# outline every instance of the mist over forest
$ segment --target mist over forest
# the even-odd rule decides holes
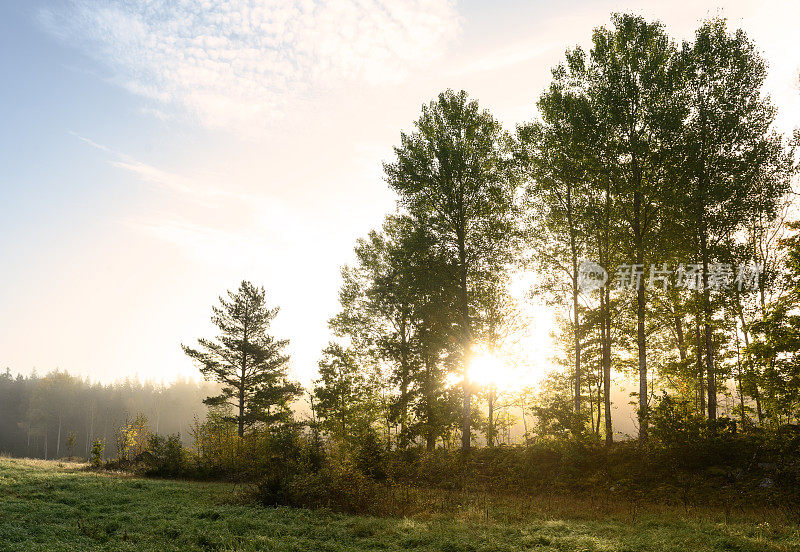
[[[114,455],[113,443],[120,429],[139,414],[146,416],[154,433],[179,434],[188,447],[191,442],[190,434],[193,424],[205,418],[206,408],[202,402],[217,386],[212,383],[183,380],[164,385],[129,380],[108,384],[94,383],[58,370],[45,375],[13,376],[9,368],[0,375],[0,453],[35,458],[89,457],[92,441],[99,439],[111,444],[105,454]]]

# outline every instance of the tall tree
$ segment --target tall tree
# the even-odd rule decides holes
[[[788,182],[782,178],[774,178],[775,173],[772,169],[781,165],[784,154],[780,138],[769,131],[776,113],[768,98],[761,94],[767,66],[742,30],[729,34],[724,19],[711,19],[698,28],[693,43],[684,45],[683,54],[690,111],[685,123],[684,140],[683,182],[680,188],[686,192],[683,212],[687,214],[696,240],[696,249],[703,272],[703,290],[699,290],[704,338],[704,354],[708,396],[708,417],[713,420],[717,415],[717,369],[714,359],[711,287],[715,284],[709,280],[711,262],[728,262],[726,253],[736,232],[755,216],[774,218],[778,202],[788,189]]]
[[[648,380],[646,323],[647,307],[647,292],[644,284],[637,275],[646,265],[659,262],[663,253],[669,250],[670,244],[660,231],[664,205],[671,203],[670,197],[674,190],[673,179],[677,146],[687,108],[682,90],[681,67],[677,49],[658,22],[650,23],[638,16],[614,15],[612,29],[601,28],[594,31],[589,74],[590,97],[603,135],[598,145],[602,150],[602,158],[607,165],[611,186],[619,211],[624,245],[633,262],[631,283],[636,295],[637,338],[639,385],[639,440],[646,441],[648,433]]]
[[[340,296],[342,310],[330,323],[337,336],[348,339],[355,354],[362,357],[362,370],[374,370],[379,366],[387,369],[392,392],[388,396],[388,421],[398,426],[397,445],[404,449],[415,437],[422,436],[431,450],[450,422],[451,401],[445,392],[445,378],[452,356],[449,342],[454,300],[452,270],[424,219],[400,215],[387,216],[381,231],[373,231],[355,247],[357,263],[343,270],[343,284]]]
[[[428,449],[432,451],[438,438],[443,435],[452,418],[453,406],[445,391],[445,377],[453,358],[452,349],[448,342],[455,302],[452,269],[430,229],[426,218],[388,217],[384,229],[386,248],[386,272],[376,280],[371,292],[377,303],[395,302],[407,308],[410,330],[407,343],[407,371],[396,374],[394,379],[400,390],[396,409],[409,418],[402,428],[400,444],[405,445],[416,437],[423,437]],[[395,366],[402,367],[401,363],[395,361]]]
[[[765,309],[765,316],[751,327],[753,341],[746,349],[747,355],[755,364],[761,367],[757,385],[762,385],[765,391],[762,401],[771,424],[778,425],[784,420],[788,423],[800,414],[800,317],[797,310],[800,303],[800,234],[800,223],[794,222],[788,225],[793,233],[781,241],[781,246],[786,254],[784,272],[787,288],[786,293],[768,304]]]
[[[579,269],[581,260],[587,256],[591,222],[588,210],[592,183],[598,176],[592,153],[597,137],[596,126],[589,99],[586,94],[587,79],[585,57],[581,49],[566,52],[566,62],[553,69],[553,80],[548,90],[540,98],[537,104],[542,120],[518,128],[522,160],[530,179],[527,191],[533,211],[529,231],[531,249],[542,276],[542,285],[549,293],[559,296],[566,294],[569,298],[573,330],[573,408],[576,415],[580,413],[581,406],[582,356],[582,341],[584,330],[581,322],[580,307],[581,294]]]
[[[213,306],[212,321],[221,332],[216,341],[202,338],[198,340],[200,350],[182,345],[184,352],[198,363],[204,378],[224,384],[220,394],[206,398],[204,402],[211,406],[233,406],[234,414],[226,418],[237,423],[238,436],[242,437],[246,429],[258,423],[272,424],[287,421],[291,414],[289,407],[291,402],[301,391],[299,384],[289,381],[287,374],[289,356],[282,353],[289,340],[278,340],[267,333],[270,325],[279,312],[279,308],[269,308],[266,304],[264,287],[258,287],[244,280],[236,292],[228,291],[228,299],[219,297],[219,306]]]
[[[474,337],[473,331],[477,292],[487,274],[501,270],[511,260],[514,240],[516,176],[510,154],[510,140],[498,121],[468,98],[465,91],[457,93],[448,90],[424,107],[413,132],[401,134],[401,145],[394,148],[395,160],[384,165],[387,182],[400,196],[400,200],[412,217],[425,219],[442,250],[447,252],[449,265],[453,266],[458,299],[457,306],[461,372],[463,376],[462,449],[469,450],[471,433],[471,386],[466,370]]]

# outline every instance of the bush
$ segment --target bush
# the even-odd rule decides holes
[[[105,440],[100,439],[93,440],[90,452],[90,462],[92,466],[96,468],[101,466],[103,461],[103,454],[105,447]]]
[[[357,446],[355,453],[355,466],[361,473],[370,478],[376,480],[385,480],[386,476],[385,455],[384,445],[375,431],[370,428],[362,437]]]
[[[133,420],[127,419],[121,428],[117,430],[115,437],[118,461],[123,465],[138,457],[147,450],[147,446],[150,434],[147,417],[143,414],[139,412]]]
[[[392,487],[388,485],[379,483],[355,469],[346,465],[330,465],[316,472],[303,472],[288,474],[269,474],[256,483],[251,492],[251,499],[267,507],[284,506],[311,508],[327,508],[351,514],[389,515],[398,513]]]
[[[147,466],[147,474],[171,477],[179,476],[184,474],[187,468],[187,455],[178,434],[173,434],[166,437],[158,435],[151,435],[148,444],[148,453],[144,459]]]

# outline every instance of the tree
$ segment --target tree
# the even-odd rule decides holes
[[[223,384],[220,395],[205,398],[204,403],[210,406],[228,405],[235,409],[234,415],[227,418],[236,423],[239,437],[243,436],[246,429],[257,423],[273,424],[286,421],[290,416],[289,404],[301,391],[299,384],[289,381],[287,375],[289,356],[282,353],[289,340],[277,340],[266,332],[279,311],[278,307],[269,309],[265,301],[265,289],[243,280],[237,292],[228,291],[228,299],[219,297],[220,306],[213,306],[212,322],[218,327],[221,333],[216,340],[198,339],[201,350],[182,345],[184,352],[199,364],[204,378]]]
[[[322,426],[328,433],[341,442],[347,442],[352,439],[363,435],[372,424],[376,407],[371,387],[364,373],[356,363],[353,352],[336,343],[330,343],[323,352],[323,357],[319,362],[319,378],[314,386],[315,412],[323,421]]]
[[[329,323],[336,336],[348,341],[347,353],[361,372],[369,374],[368,381],[382,383],[386,409],[387,434],[392,424],[399,426],[396,442],[400,448],[405,448],[417,437],[423,437],[429,450],[433,448],[437,439],[451,423],[452,401],[445,391],[444,380],[452,357],[450,343],[454,297],[450,265],[424,220],[403,215],[388,215],[380,231],[372,231],[357,243],[355,250],[357,263],[342,270],[343,282],[339,296],[342,309]]]
[[[591,155],[597,140],[596,124],[589,99],[586,94],[587,75],[584,52],[580,49],[566,52],[567,62],[553,69],[553,80],[549,88],[540,98],[537,104],[542,120],[518,128],[518,137],[522,146],[520,154],[530,180],[527,192],[532,201],[531,227],[528,233],[534,258],[542,276],[542,287],[561,301],[568,294],[572,309],[574,372],[573,410],[579,415],[581,406],[581,350],[582,330],[580,314],[579,262],[587,255],[591,221],[589,214],[591,188],[599,174]]]
[[[373,250],[380,253],[370,258],[377,260],[367,293],[374,312],[386,320],[385,332],[379,341],[381,358],[392,365],[391,381],[398,390],[390,408],[391,417],[401,425],[397,444],[404,449],[415,437],[422,436],[428,449],[432,449],[448,422],[451,403],[445,399],[444,379],[452,356],[447,342],[452,325],[453,306],[455,301],[451,267],[424,218],[404,216],[388,216],[380,235],[373,235]]]
[[[126,418],[125,422],[117,431],[115,437],[115,441],[118,459],[125,461],[135,460],[140,455],[146,451],[151,434],[149,427],[149,422],[147,416],[142,413],[138,413],[133,419]]]
[[[160,386],[128,380],[105,384],[83,380],[58,371],[40,377],[36,375],[11,377],[10,372],[0,373],[0,449],[15,456],[44,458],[46,448],[49,457],[61,453],[54,441],[60,439],[62,449],[71,430],[76,433],[73,455],[87,457],[91,455],[92,442],[98,438],[114,444],[116,428],[138,411],[155,421],[161,412],[161,421],[158,431],[165,433],[182,433],[190,424],[194,414],[205,410],[201,399],[217,389],[215,385],[207,382],[194,382],[178,380],[166,386]],[[60,438],[58,432],[59,424],[62,428]]]
[[[708,278],[711,261],[728,262],[733,236],[755,217],[774,218],[779,200],[788,190],[788,182],[781,169],[786,163],[780,137],[769,131],[776,112],[761,90],[766,73],[766,65],[741,29],[729,35],[724,19],[711,19],[697,30],[693,44],[685,44],[682,52],[690,110],[684,126],[682,183],[680,187],[685,193],[682,212],[689,217],[679,217],[682,230],[687,222],[694,229],[695,247],[703,273],[703,289],[699,290],[704,338],[704,351],[708,396],[708,417],[713,420],[717,414],[717,370],[714,359],[711,289]]]
[[[800,300],[800,227],[800,221],[787,224],[793,234],[781,240],[781,246],[786,253],[784,275],[787,285],[787,292],[767,305],[762,319],[752,325],[751,329],[754,339],[745,350],[749,359],[762,368],[756,385],[762,385],[765,391],[762,403],[768,413],[770,422],[777,426],[785,415],[787,424],[800,410],[800,315],[797,310]]]
[[[74,431],[70,431],[67,435],[65,443],[68,451],[68,456],[70,459],[74,457],[74,448],[77,441],[77,433]]]
[[[36,429],[43,438],[44,442],[44,457],[48,458],[48,447],[50,434],[54,429],[56,432],[56,457],[60,457],[60,450],[64,425],[75,426],[74,406],[76,402],[77,394],[81,384],[81,380],[64,372],[55,371],[37,381],[30,398],[27,417],[29,425]]]
[[[687,109],[683,95],[681,67],[677,49],[665,32],[662,23],[650,23],[639,17],[625,14],[613,16],[614,29],[601,28],[594,31],[588,87],[598,124],[603,133],[598,143],[600,157],[607,168],[607,175],[619,214],[620,236],[635,270],[661,260],[670,251],[670,244],[664,237],[661,224],[675,188],[673,179],[678,141]],[[639,388],[639,439],[646,442],[648,423],[648,380],[646,327],[647,297],[644,283],[634,278],[636,305]]]
[[[476,308],[476,298],[486,276],[501,270],[511,261],[515,235],[515,195],[517,179],[510,153],[510,138],[489,112],[480,110],[476,101],[469,100],[465,91],[457,93],[448,90],[424,107],[412,133],[401,133],[401,145],[394,148],[395,161],[383,164],[387,182],[400,196],[400,200],[412,218],[425,219],[453,270],[458,299],[456,309],[461,371],[463,375],[462,449],[470,448],[471,422],[471,387],[466,371],[470,351],[475,338],[473,318]]]

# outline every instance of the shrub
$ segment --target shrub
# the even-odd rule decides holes
[[[93,467],[101,467],[103,460],[103,454],[105,447],[105,439],[95,439],[92,443],[90,453],[90,462]]]
[[[350,466],[337,464],[327,466],[316,472],[302,472],[287,474],[270,474],[264,477],[253,486],[251,498],[262,505],[270,507],[285,506],[312,508],[327,508],[352,514],[384,515],[395,513],[393,489],[388,485],[379,483]]]
[[[148,426],[148,419],[144,414],[140,413],[132,420],[126,420],[123,426],[117,431],[115,436],[118,460],[123,464],[136,458],[146,451],[150,434]]]
[[[363,474],[370,478],[377,480],[384,480],[386,476],[385,455],[384,446],[378,435],[373,429],[366,431],[358,443],[354,457],[355,467]]]
[[[74,450],[77,439],[77,433],[74,431],[70,431],[67,436],[65,444],[66,444],[69,459],[74,459]]]
[[[178,434],[172,434],[165,438],[159,435],[151,435],[148,444],[149,455],[147,455],[145,460],[148,468],[148,474],[172,477],[183,475],[187,468],[187,456]]]

